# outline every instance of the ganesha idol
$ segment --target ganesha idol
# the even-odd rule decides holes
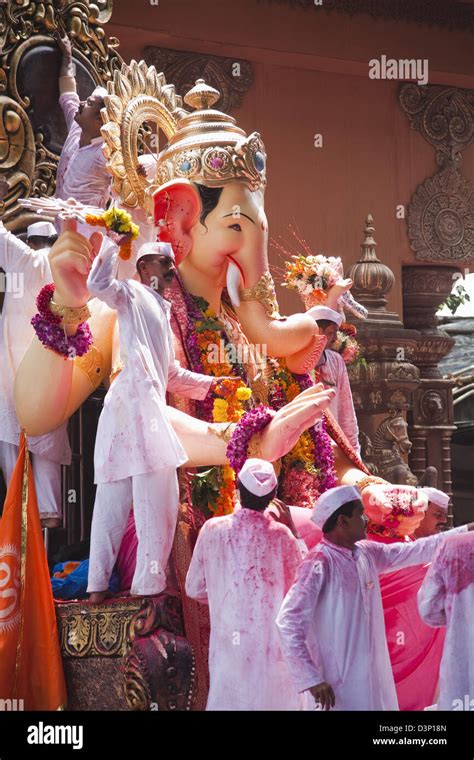
[[[339,483],[368,488],[377,502],[380,479],[372,478],[328,411],[328,394],[312,384],[309,374],[325,346],[326,339],[318,334],[317,324],[308,314],[280,315],[267,257],[268,231],[264,197],[267,155],[258,132],[247,136],[231,117],[213,107],[220,95],[200,79],[184,99],[187,109],[163,76],[145,64],[133,62],[115,73],[103,112],[105,149],[115,188],[124,205],[154,219],[159,239],[173,244],[179,273],[167,296],[171,303],[176,356],[183,366],[205,374],[241,377],[239,392],[197,402],[169,397],[168,415],[189,459],[180,472],[181,508],[172,561],[179,588],[183,588],[186,571],[198,529],[207,517],[231,512],[235,499],[235,474],[248,454],[275,462],[279,472],[280,495],[297,509],[303,533],[317,494]],[[89,268],[87,241],[74,230],[65,230],[49,253],[55,288],[54,302],[79,311],[88,302],[93,345],[84,356],[66,360],[34,339],[17,373],[16,400],[18,418],[31,436],[45,433],[65,422],[101,382],[110,383],[121,367],[115,312],[90,296],[85,285]],[[186,634],[193,644],[201,690],[205,691],[206,611],[181,595]],[[157,156],[155,173],[151,180],[138,167],[141,127],[154,121],[169,140]],[[215,354],[213,346],[264,347],[266,356],[251,350]],[[336,284],[327,298],[336,307],[345,286]]]

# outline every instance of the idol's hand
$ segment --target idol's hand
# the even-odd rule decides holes
[[[426,494],[413,486],[389,484],[372,484],[362,489],[362,500],[367,517],[375,523],[382,523],[389,517],[395,507],[404,515],[399,527],[404,535],[412,535],[419,526],[424,517],[428,502]]]
[[[328,711],[330,708],[335,706],[335,695],[331,685],[326,682],[323,682],[315,686],[314,686],[309,689],[317,704],[321,705],[321,709]]]
[[[338,311],[338,305],[340,297],[346,292],[352,288],[353,282],[351,279],[339,279],[329,290],[327,300],[325,305],[334,310]]]
[[[273,462],[288,453],[294,446],[303,432],[321,420],[324,412],[335,395],[335,391],[331,389],[324,389],[321,383],[302,392],[293,400],[277,412],[263,431],[260,444],[261,458]]]
[[[77,232],[77,222],[73,220],[64,220],[62,232],[49,252],[49,261],[55,287],[54,301],[59,304],[74,308],[85,306],[90,296],[87,286],[87,279],[92,263],[102,244],[102,234],[98,232],[93,233],[89,239]]]

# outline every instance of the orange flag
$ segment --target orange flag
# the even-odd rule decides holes
[[[55,710],[64,708],[66,703],[66,690],[58,637],[57,627],[46,554],[42,534],[30,458],[27,449],[26,437],[22,432],[20,440],[20,452],[9,486],[0,523],[0,699],[12,701],[13,709],[38,710]]]

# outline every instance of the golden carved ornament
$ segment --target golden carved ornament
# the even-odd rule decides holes
[[[94,390],[99,386],[103,379],[104,375],[104,362],[102,354],[96,346],[92,345],[88,352],[82,356],[74,359],[75,368],[76,367],[87,375]]]
[[[76,602],[58,605],[56,611],[59,637],[62,656],[78,658],[97,656],[120,657],[127,653],[129,646],[128,638],[131,621],[142,605],[142,599],[130,599],[126,601],[114,602],[105,605],[81,605]]]
[[[248,445],[247,452],[247,458],[261,458],[261,444],[262,432],[254,434],[250,440]]]
[[[210,432],[227,443],[231,440],[233,433],[236,427],[236,423],[229,423],[215,423],[208,428]]]
[[[90,318],[91,314],[87,304],[81,307],[76,308],[64,306],[51,301],[50,304],[50,310],[56,315],[61,317],[64,323],[69,325],[78,324]]]
[[[363,490],[369,486],[376,485],[385,485],[389,484],[387,480],[373,475],[368,475],[357,481],[355,484],[358,489],[362,493]]]
[[[242,289],[239,293],[241,301],[258,301],[263,305],[267,315],[273,318],[280,317],[273,278],[269,271],[266,271],[261,277],[259,281],[251,288]]]
[[[102,26],[111,19],[113,0],[42,0],[13,0],[0,6],[0,171],[10,186],[3,209],[2,220],[13,231],[19,231],[35,220],[36,215],[19,207],[17,202],[19,197],[50,195],[54,193],[56,169],[59,156],[48,147],[46,127],[35,124],[35,105],[23,90],[26,81],[23,69],[32,63],[31,57],[39,48],[57,49],[56,33],[69,36],[73,44],[73,58],[96,84],[106,84],[121,60],[115,49],[119,43],[115,38],[107,39]]]
[[[148,213],[153,211],[152,194],[157,187],[155,182],[149,182],[139,169],[138,156],[145,144],[144,129],[154,123],[157,136],[160,128],[169,140],[176,131],[179,117],[183,113],[182,100],[176,93],[173,85],[167,83],[163,74],[157,72],[153,66],[148,67],[144,61],[137,62],[133,59],[129,65],[123,64],[120,71],[116,70],[112,80],[107,84],[108,94],[102,114],[104,125],[101,130],[105,141],[104,153],[107,159],[107,168],[114,178],[114,188],[121,197],[124,204],[130,207],[142,206]]]
[[[130,651],[127,655],[124,667],[124,692],[127,703],[130,709],[134,711],[145,711],[150,709],[152,698],[149,681],[145,674],[145,669],[141,661],[139,652]]]
[[[178,125],[178,130],[158,157],[157,178],[159,185],[173,179],[188,179],[209,187],[220,187],[231,181],[243,182],[253,190],[266,187],[266,155],[264,146],[259,134],[255,132],[247,137],[244,131],[238,127],[234,118],[212,107],[219,100],[220,92],[206,84],[203,79],[198,79],[195,85],[184,97],[185,104],[196,110],[183,116]]]
[[[212,107],[219,98],[220,93],[200,79],[184,98],[185,104],[196,110],[191,113],[184,109],[181,97],[176,94],[174,85],[167,84],[164,75],[142,61],[132,61],[129,66],[123,64],[121,70],[114,73],[113,81],[108,83],[108,93],[102,113],[104,124],[102,131],[106,144],[107,167],[114,177],[114,187],[125,205],[132,207],[141,206],[148,214],[153,212],[152,194],[165,182],[175,179],[187,179],[211,187],[219,187],[230,181],[244,182],[253,190],[265,187],[266,156],[264,146],[257,132],[247,137],[244,131],[237,126],[234,118]],[[139,166],[139,154],[143,151],[157,159],[154,179],[149,180]],[[146,133],[150,131],[150,123],[156,127],[155,137],[159,147],[159,129],[164,133],[168,141],[164,149],[155,154],[152,139],[147,144]]]

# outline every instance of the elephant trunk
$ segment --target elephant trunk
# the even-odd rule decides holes
[[[325,336],[319,335],[317,325],[314,319],[305,314],[295,314],[288,317],[281,317],[278,312],[278,306],[274,292],[272,278],[267,270],[255,287],[247,290],[241,290],[242,276],[239,267],[230,260],[227,272],[227,289],[243,330],[249,341],[260,348],[260,352],[274,358],[285,357],[288,368],[298,374],[303,374],[313,368],[327,342]]]

